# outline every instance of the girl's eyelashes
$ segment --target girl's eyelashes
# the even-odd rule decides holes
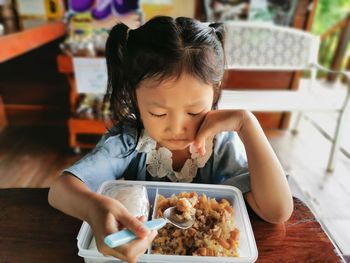
[[[188,115],[192,116],[196,116],[200,114],[202,112],[198,113],[188,113]]]
[[[160,118],[164,116],[166,116],[166,114],[156,114],[149,112],[151,115],[151,116],[155,117]]]
[[[193,116],[197,116],[201,114],[204,110],[201,111],[196,113],[188,113],[188,115]]]
[[[159,118],[163,117],[167,115],[166,113],[162,114],[157,114],[150,112],[149,112],[151,116],[158,118]],[[191,112],[187,113],[187,114],[193,117],[200,115],[203,111],[201,111],[197,113],[189,113]]]

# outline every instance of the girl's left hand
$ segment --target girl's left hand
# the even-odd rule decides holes
[[[193,143],[193,145],[197,150],[199,154],[204,155],[205,153],[205,142],[207,138],[213,138],[217,134],[224,131],[235,131],[239,133],[243,125],[245,119],[247,115],[247,110],[212,110],[207,113],[202,122],[197,132],[196,137]]]

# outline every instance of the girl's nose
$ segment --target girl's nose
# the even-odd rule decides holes
[[[184,118],[178,117],[173,117],[175,118],[171,118],[169,125],[171,132],[175,135],[179,135],[183,134],[186,129],[186,124]]]

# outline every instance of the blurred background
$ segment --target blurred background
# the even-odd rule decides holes
[[[320,37],[319,64],[333,70],[350,70],[350,0],[257,0],[246,1],[238,0],[94,0],[0,0],[0,188],[35,187],[49,187],[53,180],[59,176],[61,170],[77,160],[90,150],[110,125],[109,103],[106,94],[106,71],[104,59],[104,46],[110,28],[117,22],[123,22],[131,28],[137,28],[155,15],[183,16],[192,17],[204,22],[226,21],[259,22],[308,31]],[[303,200],[312,210],[346,259],[350,261],[350,211],[350,173],[350,114],[344,114],[344,128],[334,171],[327,171],[327,161],[331,145],[330,141],[338,119],[338,114],[325,112],[307,113],[301,121],[298,134],[292,133],[291,128],[296,120],[296,114],[287,112],[268,113],[264,112],[254,112],[282,163],[287,174],[294,195]],[[302,71],[282,72],[241,72],[233,69],[226,72],[222,88],[229,89],[254,89],[297,90],[305,88],[310,74]],[[348,89],[346,79],[333,74],[319,73],[316,85],[330,92],[330,96],[343,101],[346,97]]]

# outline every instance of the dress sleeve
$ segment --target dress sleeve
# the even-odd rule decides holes
[[[213,181],[217,183],[234,186],[238,188],[244,193],[249,192],[250,190],[250,178],[249,174],[247,158],[244,146],[237,133],[233,132],[224,132],[217,135],[213,153],[213,170],[212,175],[214,176]]]
[[[63,172],[69,172],[81,180],[93,191],[97,191],[99,187],[104,181],[117,179],[121,177],[128,166],[137,153],[133,149],[135,146],[135,138],[123,133],[113,133],[109,132],[101,138],[99,142],[93,150],[70,167],[64,170]]]

